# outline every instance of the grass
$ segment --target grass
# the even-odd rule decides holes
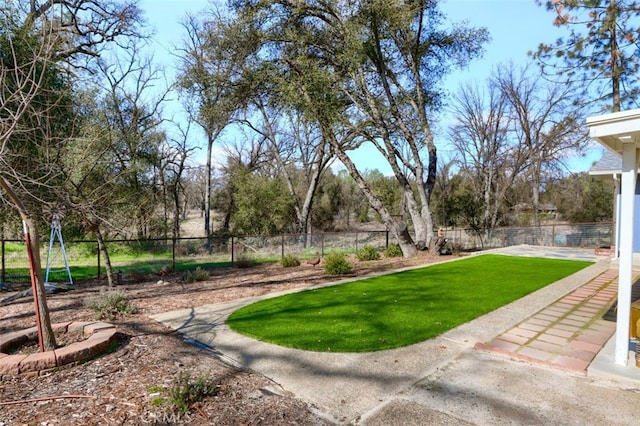
[[[429,339],[507,304],[588,266],[592,262],[493,255],[481,255],[457,261],[291,294],[261,301],[242,308],[232,313],[228,319],[228,324],[233,330],[251,337],[283,346],[313,351],[334,352],[367,352],[402,347]]]
[[[112,267],[115,272],[119,271],[128,272],[134,271],[149,274],[156,273],[164,266],[170,266],[171,258],[154,261],[143,261],[135,262],[130,259],[126,263],[122,261],[112,263]],[[205,269],[209,269],[229,267],[233,264],[229,261],[203,261],[199,259],[183,261],[176,262],[176,271],[190,271],[198,268]],[[96,278],[98,274],[98,268],[94,265],[80,265],[78,262],[70,261],[70,270],[72,278],[74,282],[88,280]],[[49,277],[49,282],[67,282],[68,278],[64,266],[56,265],[55,269],[50,272]],[[20,277],[21,281],[29,282],[29,269],[25,267],[19,268],[7,268],[6,273],[8,277]],[[101,265],[101,276],[105,278],[106,272],[105,267]],[[43,275],[46,260],[43,260]]]

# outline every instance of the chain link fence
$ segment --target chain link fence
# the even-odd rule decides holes
[[[572,224],[559,224],[523,227],[507,227],[497,228],[490,234],[484,231],[474,232],[468,229],[455,229],[446,231],[446,237],[455,246],[464,250],[476,250],[505,247],[524,244],[529,245],[559,247],[592,248],[609,247],[613,246],[613,222],[602,222],[600,223]]]
[[[293,234],[270,236],[236,236],[225,238],[198,238],[131,240],[107,241],[107,246],[112,266],[117,271],[138,271],[142,273],[157,273],[163,270],[190,269],[200,266],[205,267],[225,266],[241,261],[277,261],[285,255],[292,255],[304,259],[326,254],[332,251],[354,252],[366,245],[382,250],[390,244],[398,243],[389,231],[356,231],[350,232],[311,234]],[[524,244],[533,245],[589,248],[608,247],[612,246],[613,223],[547,225],[536,227],[513,227],[499,228],[490,233],[475,233],[468,229],[445,229],[445,236],[455,249],[469,251]],[[64,241],[65,253],[74,280],[92,278],[105,277],[105,263],[95,241]],[[28,285],[30,278],[24,241],[19,240],[0,240],[0,286]],[[66,266],[59,242],[55,241],[50,252],[48,242],[43,242],[40,252],[44,270],[49,263],[50,268],[49,275],[51,282],[67,282]]]

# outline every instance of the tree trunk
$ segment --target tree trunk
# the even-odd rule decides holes
[[[207,158],[205,170],[206,176],[205,182],[206,182],[205,192],[204,209],[204,228],[205,236],[207,239],[207,247],[210,248],[209,238],[211,234],[210,211],[211,206],[212,188],[212,158],[211,160],[214,137],[210,134],[208,135],[207,150]]]
[[[16,207],[23,221],[25,236],[30,263],[30,269],[34,291],[34,304],[36,311],[36,319],[41,350],[47,351],[54,350],[56,346],[55,336],[51,324],[46,298],[43,273],[42,273],[39,244],[36,222],[30,215],[23,203],[8,183],[0,175],[0,187],[5,191]]]
[[[114,289],[113,276],[113,272],[108,251],[105,243],[99,226],[94,226],[94,230],[98,244],[98,247],[104,258],[106,274],[108,283],[108,289]]]
[[[396,237],[404,257],[411,257],[417,255],[417,250],[413,240],[408,230],[406,223],[402,222],[397,222],[379,199],[375,195],[364,178],[359,172],[354,164],[335,138],[331,137],[331,143],[335,149],[336,155],[345,166],[354,180],[369,202],[370,206],[381,216],[383,222],[386,226]]]
[[[413,229],[416,242],[423,242],[425,245],[429,243],[430,236],[428,233],[412,189],[409,185],[404,190],[403,198],[405,202],[406,209],[409,213],[413,224]]]
[[[618,47],[616,26],[617,16],[617,8],[614,0],[611,0],[611,11],[616,15],[608,17],[608,18],[611,23],[610,33],[611,49],[610,47],[611,59],[612,93],[612,112],[619,112],[621,107],[620,82],[620,68],[619,70],[620,57]]]

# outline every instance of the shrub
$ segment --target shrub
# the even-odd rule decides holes
[[[291,255],[284,255],[281,260],[281,265],[286,268],[289,267],[295,267],[300,265],[301,264],[299,259],[295,256]]]
[[[103,319],[112,320],[119,316],[137,313],[137,308],[129,302],[125,295],[122,293],[114,291],[107,291],[97,298],[89,300],[84,304],[95,312],[95,317],[98,321]]]
[[[192,283],[198,281],[204,281],[208,279],[209,275],[209,273],[205,270],[199,267],[198,267],[194,270],[190,270],[185,273],[183,278],[185,282],[190,283]]]
[[[181,374],[176,380],[169,391],[167,397],[155,397],[152,402],[152,405],[157,406],[168,404],[173,410],[178,412],[180,416],[185,415],[195,403],[202,401],[206,396],[215,396],[218,391],[218,386],[207,383],[206,379],[201,377],[193,381],[188,374]],[[164,388],[159,386],[155,386],[148,389],[149,392],[156,393],[164,390]]]
[[[341,252],[330,252],[326,257],[324,263],[324,269],[327,274],[332,275],[343,275],[352,273],[353,269],[351,265],[348,261],[345,254]]]
[[[362,261],[375,260],[379,260],[380,256],[376,248],[371,245],[367,244],[361,248],[356,252],[356,256],[358,260]]]
[[[383,254],[384,252],[385,257],[401,257],[403,254],[401,249],[399,245],[397,244],[392,244],[390,245],[389,245],[385,248]]]
[[[235,267],[243,269],[248,268],[254,266],[255,262],[253,258],[247,255],[243,254],[242,254],[238,256],[238,258],[234,260],[234,265]]]

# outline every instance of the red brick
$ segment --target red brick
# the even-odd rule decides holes
[[[537,318],[535,316],[526,321],[530,323],[543,326],[547,326],[551,324],[552,322],[550,321]]]
[[[513,334],[524,337],[531,338],[535,337],[538,333],[538,332],[523,329],[519,327],[517,327],[509,331]]]
[[[540,350],[551,353],[557,353],[561,351],[562,347],[562,346],[539,340],[533,340],[528,346],[532,348]]]
[[[528,347],[524,347],[518,351],[518,354],[534,359],[545,361],[549,360],[552,356],[552,354],[547,352]]]
[[[55,350],[56,365],[59,366],[65,365],[74,362],[83,360],[91,357],[93,353],[91,345],[86,343],[87,341],[77,342],[72,344]]]
[[[54,351],[47,351],[43,352],[39,352],[31,354],[21,361],[19,367],[19,371],[21,374],[27,372],[35,371],[39,371],[49,369],[56,367],[56,359]]]
[[[19,366],[21,361],[27,357],[27,355],[8,355],[0,359],[0,375],[9,374],[14,375],[19,374]]]
[[[27,336],[22,330],[18,332],[13,332],[2,335],[0,335],[0,352],[5,352],[12,348],[20,345],[24,343],[29,340]]]
[[[488,344],[493,348],[498,349],[502,351],[503,352],[515,352],[520,346],[511,342],[506,341],[499,338],[493,340]]]
[[[533,324],[529,321],[520,324],[519,327],[523,329],[539,332],[543,331],[546,327],[541,325]]]
[[[520,336],[510,333],[505,333],[498,338],[518,345],[522,345],[528,342],[530,339],[526,337]]]
[[[587,361],[570,357],[560,356],[553,360],[553,363],[568,369],[581,372],[585,372],[585,371],[589,364],[589,361]]]
[[[85,326],[84,329],[84,335],[88,337],[89,336],[95,333],[96,331],[106,329],[115,329],[114,325],[102,322],[97,322]]]
[[[82,333],[84,332],[84,328],[88,325],[96,323],[94,322],[73,322],[68,326],[67,331],[69,333],[76,333],[74,332]]]
[[[568,346],[564,346],[560,352],[564,356],[575,358],[590,362],[594,359],[596,354],[594,352],[586,351],[582,351]]]
[[[539,336],[538,339],[543,341],[557,345],[562,345],[568,343],[568,341],[566,338],[549,334],[544,333]]]
[[[575,332],[561,329],[557,328],[548,328],[545,333],[552,335],[567,338],[567,339],[571,337],[575,334]]]
[[[570,347],[580,350],[591,352],[595,354],[596,353],[600,351],[602,347],[601,345],[596,345],[591,343],[575,340],[570,342]]]

